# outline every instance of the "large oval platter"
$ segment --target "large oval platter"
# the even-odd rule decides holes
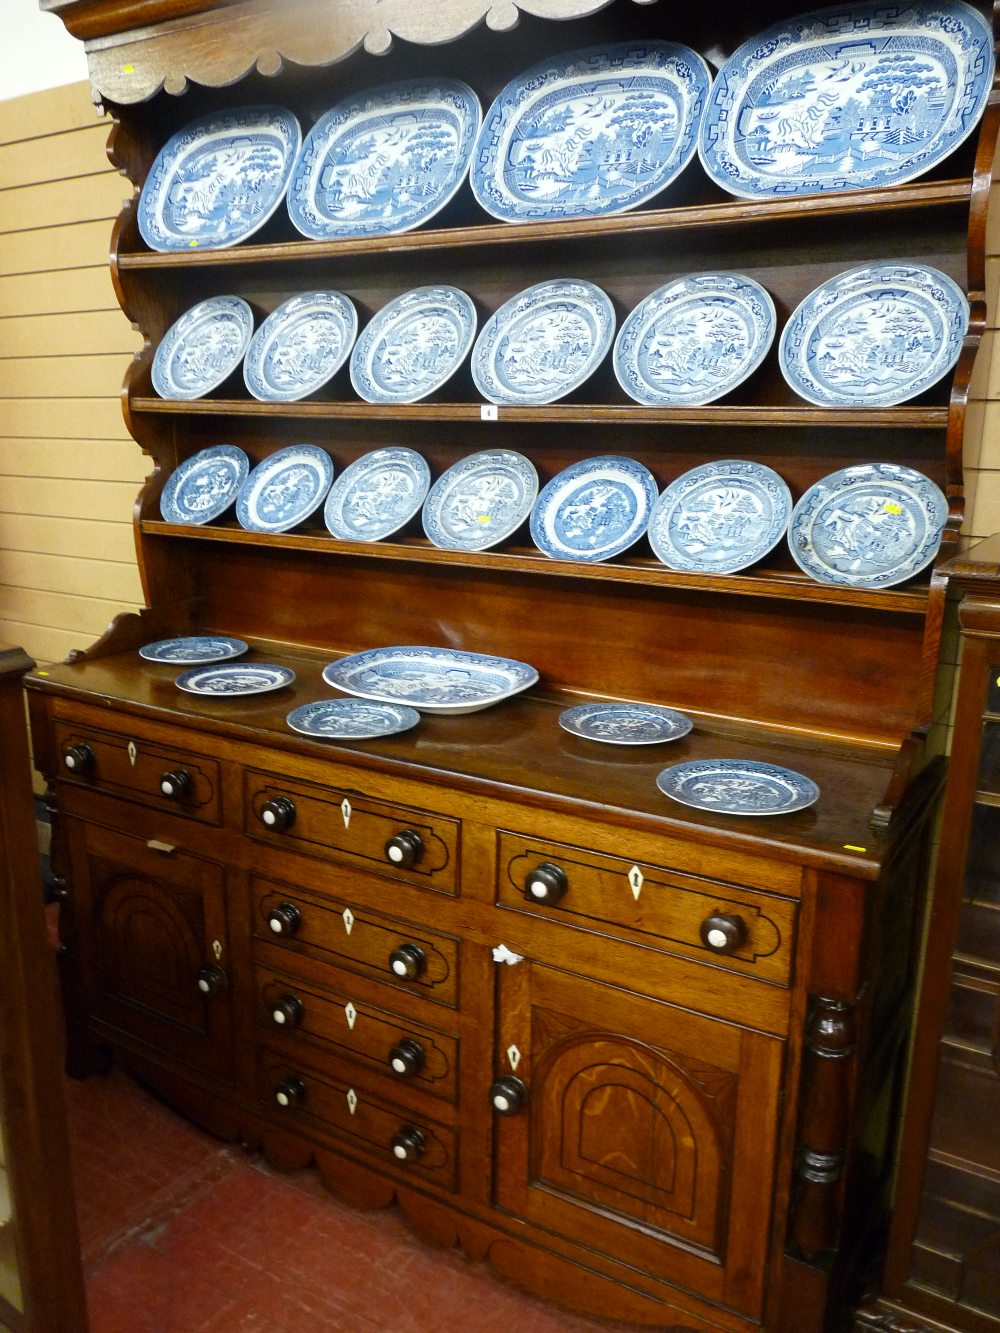
[[[312,240],[395,234],[419,226],[443,208],[464,181],[481,121],[481,108],[474,91],[460,80],[440,78],[416,80],[382,86],[349,97],[322,116],[306,137],[292,175],[287,202],[290,218],[299,232]]]
[[[236,501],[239,491],[249,472],[249,459],[243,450],[236,446],[223,444],[206,448],[182,461],[167,479],[160,497],[160,513],[165,522],[201,525],[212,521],[220,516]]]
[[[284,198],[301,145],[301,130],[296,116],[281,107],[262,105],[211,113],[196,120],[173,135],[158,153],[142,188],[138,210],[138,227],[149,248],[162,252],[222,248],[244,240],[265,224]]]
[[[994,79],[993,35],[982,15],[961,0],[919,0],[908,4],[857,3],[811,12],[774,24],[739,47],[720,69],[701,122],[699,150],[704,169],[724,190],[742,198],[766,198],[898,185],[924,174],[961,144],[977,125]]]
[[[820,788],[808,777],[781,766],[756,761],[733,759],[708,759],[686,761],[663,770],[657,777],[657,785],[664,794],[690,807],[725,815],[763,816],[789,813],[812,806],[820,795]]]
[[[245,300],[234,296],[217,296],[206,299],[183,313],[167,331],[156,348],[151,367],[151,379],[154,390],[164,399],[193,400],[201,397],[218,387],[237,369],[245,354],[253,333],[253,312]]]
[[[354,346],[350,368],[352,386],[361,398],[374,403],[416,403],[441,387],[465,360],[475,336],[477,321],[476,309],[468,295],[453,286],[424,286],[402,294],[380,309],[368,324]]]
[[[528,664],[507,658],[451,649],[420,646],[402,646],[372,649],[338,659],[324,668],[323,679],[328,685],[359,697],[383,702],[407,704],[423,712],[439,714],[464,714],[494,705],[532,686],[538,679],[538,672]]]
[[[271,313],[252,337],[244,361],[244,380],[251,394],[260,401],[281,402],[297,401],[316,391],[329,381],[346,360],[354,344],[358,325],[357,311],[349,298],[337,291],[310,291],[290,298]]]
[[[537,64],[507,84],[486,113],[469,176],[476,199],[489,214],[503,221],[553,220],[613,214],[637,207],[661,191],[677,177],[696,152],[698,126],[712,80],[706,63],[691,49],[671,42],[637,41],[564,53]]]
[[[655,555],[671,569],[705,573],[732,573],[756,563],[780,542],[787,530],[792,507],[791,495],[785,481],[769,467],[751,461],[712,461],[683,473],[660,494],[650,520],[648,536]]]
[[[656,482],[647,468],[634,460],[618,456],[602,456],[583,460],[568,467],[551,479],[542,490],[531,515],[530,526],[531,536],[538,549],[552,558],[596,562],[618,555],[639,540],[646,531],[657,493]]]
[[[378,541],[398,531],[417,513],[423,503],[430,484],[430,469],[423,457],[411,449],[401,446],[388,446],[364,455],[350,464],[335,480],[326,498],[324,520],[329,532],[340,540],[359,541]]]
[[[439,477],[431,489],[424,504],[422,519],[425,534],[436,547],[449,550],[478,551],[493,547],[516,531],[528,517],[538,493],[538,480],[536,468],[526,457],[512,450],[489,450],[461,459]]]
[[[289,531],[307,518],[324,502],[333,479],[333,464],[324,450],[308,444],[293,444],[273,453],[250,472],[237,497],[236,516],[241,526],[249,531],[274,534]]]

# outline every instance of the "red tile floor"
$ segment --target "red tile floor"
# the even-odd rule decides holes
[[[610,1333],[627,1327],[575,1316],[526,1296],[457,1252],[437,1250],[420,1241],[395,1211],[358,1212],[337,1201],[312,1171],[279,1174],[256,1156],[206,1136],[119,1073],[66,1083],[70,1134],[91,1333],[366,1333],[509,1333]]]

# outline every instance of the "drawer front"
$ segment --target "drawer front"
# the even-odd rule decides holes
[[[216,760],[183,748],[148,742],[141,737],[58,721],[55,725],[55,737],[63,777],[75,783],[216,825],[221,821],[220,771]],[[165,793],[165,784],[173,794]]]
[[[790,981],[797,905],[794,901],[723,883],[697,879],[659,867],[631,862],[502,830],[499,839],[498,901],[505,906],[583,926],[618,926],[627,928],[676,953],[706,960],[784,985]]]
[[[458,891],[459,822],[432,812],[371,801],[356,793],[346,793],[275,777],[263,772],[248,770],[245,774],[245,830],[250,836],[306,854],[344,862],[453,895]]]

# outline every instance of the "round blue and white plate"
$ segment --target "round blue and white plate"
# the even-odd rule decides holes
[[[308,133],[294,167],[287,200],[289,216],[299,232],[312,240],[395,234],[421,225],[444,207],[464,181],[481,122],[481,108],[474,91],[461,81],[447,78],[428,78],[377,87],[351,96],[323,115]]]
[[[397,734],[410,729],[420,721],[420,715],[413,707],[358,699],[338,699],[321,701],[305,704],[288,713],[286,720],[290,728],[304,735],[320,739],[368,739]]]
[[[613,364],[617,380],[629,396],[643,405],[703,405],[728,394],[751,375],[765,358],[776,333],[775,305],[767,291],[754,280],[733,272],[711,272],[675,279],[656,290],[636,306],[624,322],[614,343]]]
[[[219,445],[206,448],[182,461],[166,480],[160,499],[161,517],[168,522],[200,525],[210,522],[221,515],[235,502],[240,489],[249,474],[249,459],[243,450],[234,445]]]
[[[248,644],[242,640],[226,636],[210,635],[200,635],[174,638],[157,641],[145,645],[139,649],[139,656],[145,660],[157,663],[168,663],[176,665],[192,665],[222,662],[242,656],[248,651]]]
[[[458,369],[471,348],[477,325],[476,307],[466,293],[452,286],[423,286],[396,297],[378,311],[359,336],[351,356],[350,371],[352,385],[360,397],[372,403],[414,403],[438,390]]]
[[[232,295],[209,298],[186,311],[167,331],[155,350],[151,370],[153,389],[164,399],[191,400],[199,398],[218,387],[237,369],[245,354],[253,332],[253,313],[246,301]]]
[[[820,406],[872,408],[897,405],[915,397],[938,382],[957,362],[969,322],[969,304],[963,291],[947,274],[923,265],[890,262],[856,268],[837,275],[814,290],[791,314],[779,341],[779,363],[787,383],[801,397]]]
[[[940,489],[929,477],[902,465],[882,463],[847,467],[824,478],[805,491],[792,512],[788,536],[790,551],[801,569],[819,582],[861,588],[885,588],[905,581],[930,564],[938,551],[948,513],[948,501]]]
[[[246,239],[266,223],[283,200],[301,144],[301,128],[293,113],[276,106],[261,105],[208,113],[174,134],[158,152],[140,194],[138,224],[143,240],[154,250],[165,252],[226,247]]]
[[[762,816],[788,813],[806,808],[815,803],[821,790],[810,778],[784,767],[756,761],[733,759],[688,760],[665,769],[657,776],[657,787],[666,795],[690,807],[725,815]]]
[[[619,702],[593,702],[568,708],[559,714],[558,723],[564,730],[582,738],[602,743],[631,746],[663,743],[680,739],[693,729],[693,721],[682,713],[659,705]]]
[[[275,664],[256,663],[236,663],[202,667],[185,672],[178,676],[175,683],[181,689],[190,693],[215,697],[256,695],[280,689],[295,682],[295,671]]]
[[[324,509],[324,520],[329,533],[342,540],[361,541],[378,541],[398,531],[419,511],[430,485],[430,470],[423,457],[411,449],[400,446],[390,446],[364,455],[349,465],[335,480],[328,493]]]
[[[539,673],[528,664],[507,658],[458,650],[423,646],[403,646],[372,649],[338,659],[324,668],[323,678],[326,683],[349,694],[376,701],[407,704],[427,713],[455,715],[477,711],[503,701],[535,684]]]
[[[306,444],[294,444],[280,450],[257,465],[244,482],[237,498],[236,514],[240,525],[247,530],[264,533],[280,533],[288,531],[305,520],[323,503],[333,479],[334,469],[329,455],[319,447]]]
[[[480,551],[496,545],[516,531],[528,517],[538,493],[538,476],[534,465],[523,455],[511,450],[489,450],[461,459],[439,477],[431,488],[423,507],[423,525],[426,535],[435,546],[449,550]]]
[[[244,359],[244,380],[251,394],[260,401],[283,402],[296,401],[314,392],[327,383],[346,361],[356,338],[358,319],[354,303],[338,291],[311,291],[294,296],[273,311],[252,337]]]
[[[710,86],[710,71],[700,56],[688,48],[671,42],[635,41],[579,50],[550,57],[514,78],[502,90],[485,115],[472,162],[471,183],[476,199],[489,214],[503,221],[553,220],[613,214],[634,208],[660,192],[678,176],[696,152],[698,127]]]
[[[568,467],[547,483],[540,494],[531,515],[530,528],[532,539],[539,550],[551,558],[594,562],[608,559],[628,549],[646,532],[657,493],[656,481],[646,467],[632,459],[618,456],[604,456],[583,460]]]
[[[654,508],[647,533],[654,553],[660,561],[671,569],[704,573],[731,573],[751,566],[771,551],[785,537],[792,509],[792,496],[784,480],[768,466],[749,461],[729,460],[702,464],[681,475],[661,493]]]
[[[611,345],[615,329],[614,307],[606,294],[594,284],[584,280],[556,279],[533,285],[504,303],[483,327],[472,350],[471,369],[476,388],[491,403],[515,405],[549,404],[579,388],[599,366]]]

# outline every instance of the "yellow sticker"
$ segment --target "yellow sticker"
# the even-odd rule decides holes
[[[842,845],[846,850],[862,853],[867,852],[867,848],[859,846],[847,844]]]
[[[197,239],[189,239],[189,247],[194,248],[198,246],[199,242]]]
[[[40,676],[48,676],[50,673],[46,670],[41,670],[36,673]]]
[[[898,503],[887,501],[883,505],[884,511],[897,516],[903,512],[902,508]]]
[[[491,516],[487,514],[488,515],[478,515],[476,521],[480,524],[488,525],[491,521]]]
[[[135,69],[134,65],[130,63],[123,66],[123,73],[130,75],[134,73]]]

